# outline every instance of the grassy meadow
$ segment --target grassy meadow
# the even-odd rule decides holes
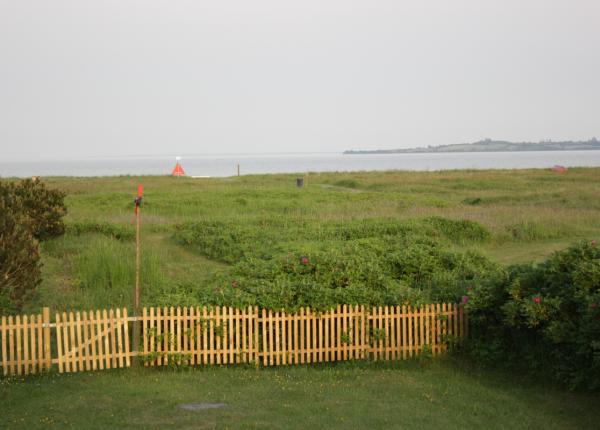
[[[28,300],[25,310],[34,311],[45,305],[55,310],[82,309],[121,305],[130,307],[134,270],[134,227],[133,200],[139,182],[144,185],[142,238],[143,250],[142,269],[143,303],[149,305],[193,304],[200,290],[214,288],[214,277],[228,273],[241,258],[261,258],[266,250],[306,249],[340,243],[350,238],[358,240],[406,228],[417,229],[422,236],[439,236],[446,248],[460,252],[473,251],[500,265],[536,261],[579,240],[600,238],[600,169],[577,168],[561,174],[548,170],[495,170],[483,171],[312,173],[305,175],[305,187],[299,190],[295,185],[296,175],[260,175],[204,179],[155,177],[44,178],[48,185],[66,191],[68,234],[43,244],[43,282],[36,295]],[[431,220],[471,220],[483,233],[457,235],[448,230],[455,227],[431,226]]]

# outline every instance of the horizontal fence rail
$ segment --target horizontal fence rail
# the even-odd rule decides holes
[[[141,316],[129,317],[126,309],[57,313],[53,324],[50,320],[50,311],[46,307],[40,315],[0,317],[0,363],[4,375],[22,375],[50,370],[55,363],[60,373],[130,367],[133,357],[138,356],[145,366],[247,364],[269,366],[316,363],[351,360],[396,360],[409,358],[426,352],[436,355],[446,352],[450,340],[466,337],[468,329],[467,315],[462,306],[455,304],[432,304],[419,307],[401,306],[372,307],[341,305],[324,313],[302,307],[296,314],[249,307],[242,309],[227,307],[145,307]],[[137,321],[142,326],[142,337],[138,353],[132,344],[131,325]]]

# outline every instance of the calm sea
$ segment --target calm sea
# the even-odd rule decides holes
[[[375,171],[394,170],[427,171],[458,169],[496,169],[547,168],[557,165],[587,167],[600,166],[600,151],[545,151],[535,152],[462,153],[365,155],[348,155],[328,153],[300,154],[290,154],[183,156],[181,162],[187,174],[193,176],[203,176],[220,177],[236,175],[238,163],[242,174],[287,173],[349,171]],[[5,177],[54,176],[100,176],[123,175],[168,175],[175,164],[174,157],[158,157],[93,158],[74,160],[0,162],[0,176]]]

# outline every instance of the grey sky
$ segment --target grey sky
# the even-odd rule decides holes
[[[220,0],[216,1],[144,0],[0,0],[0,154],[3,159],[135,154],[188,154],[192,153],[334,151],[355,148],[373,149],[456,143],[488,137],[513,140],[584,139],[600,134],[600,0],[388,0]]]

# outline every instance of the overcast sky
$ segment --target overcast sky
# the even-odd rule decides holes
[[[233,0],[137,0],[0,0],[0,152],[3,159],[73,156],[330,151],[406,147],[467,142],[487,137],[523,141],[600,138],[600,0]]]

